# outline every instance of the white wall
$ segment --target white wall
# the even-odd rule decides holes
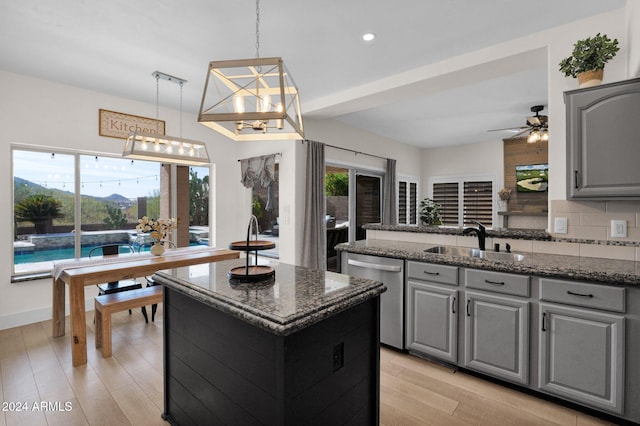
[[[0,71],[0,130],[0,199],[5,200],[0,209],[0,233],[4,242],[0,247],[0,329],[35,321],[51,318],[51,279],[10,284],[12,241],[13,235],[12,210],[12,182],[10,144],[16,143],[89,152],[121,155],[124,140],[98,136],[98,112],[99,108],[148,117],[155,117],[155,104],[146,104],[74,87]],[[218,226],[211,230],[214,245],[224,245],[242,235],[245,228],[244,220],[234,208],[244,202],[236,187],[228,184],[227,176],[235,175],[238,145],[197,123],[195,116],[183,113],[183,136],[205,142],[215,165],[213,178],[217,181],[213,215]],[[180,115],[179,111],[160,108],[159,118],[166,121],[167,134],[178,137]],[[95,295],[89,290],[88,299]]]
[[[497,184],[496,192],[500,190],[504,181],[504,167],[503,140],[496,141],[422,150],[422,180],[424,184],[421,191],[421,198],[428,197],[427,183],[431,177],[479,175],[495,175]]]
[[[577,88],[577,80],[565,77],[558,70],[558,62],[572,52],[574,41],[593,35],[599,32],[608,34],[612,38],[618,38],[620,42],[620,52],[605,68],[604,83],[627,79],[627,61],[629,45],[626,41],[627,25],[633,29],[636,38],[640,28],[639,24],[631,25],[630,21],[639,22],[637,0],[628,0],[635,5],[626,9],[634,15],[627,17],[624,8],[559,27],[554,28],[485,49],[482,55],[467,54],[469,68],[490,58],[500,59],[506,51],[515,54],[534,50],[540,48],[546,48],[548,55],[548,107],[550,140],[549,145],[549,156],[550,178],[549,201],[566,199],[566,157],[565,116],[563,92]],[[428,149],[423,153],[422,169],[423,195],[427,193],[426,183],[429,177],[441,175],[478,172],[489,172],[501,176],[499,182],[503,182],[503,158],[502,141],[477,146],[467,145],[444,148]],[[449,70],[442,70],[443,74]]]
[[[298,235],[297,228],[302,229],[299,222],[303,218],[297,216],[295,212],[302,209],[305,200],[300,194],[300,186],[305,186],[297,176],[297,165],[299,161],[304,161],[304,157],[299,160],[298,155],[301,149],[301,141],[280,141],[238,142],[238,159],[278,153],[282,155],[278,156],[279,166],[279,209],[278,213],[279,221],[279,235],[278,248],[280,262],[299,264],[297,253],[301,252],[301,241],[295,237]],[[240,182],[240,163],[235,160],[234,169],[230,178],[225,179],[229,185],[234,185],[238,187],[238,192],[242,194],[242,198],[238,205],[234,206],[239,216],[246,219],[245,230],[248,223],[248,219],[251,214],[251,200],[252,190],[244,188]],[[246,234],[246,230],[244,234],[237,234],[236,240]]]
[[[627,41],[628,63],[628,78],[640,77],[640,0],[627,0],[626,7],[626,19]]]

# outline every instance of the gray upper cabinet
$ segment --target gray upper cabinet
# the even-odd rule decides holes
[[[567,140],[567,199],[602,200],[629,199],[640,199],[640,168],[637,163],[640,156],[640,128],[638,124],[640,109],[640,78],[583,89],[565,92]]]

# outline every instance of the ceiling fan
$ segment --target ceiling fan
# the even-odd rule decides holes
[[[545,106],[539,105],[531,106],[531,111],[536,114],[530,117],[526,117],[526,125],[521,127],[517,127],[487,130],[490,132],[499,131],[504,131],[508,130],[518,132],[514,135],[510,138],[516,138],[528,132],[527,143],[534,143],[540,141],[548,141],[548,115],[540,115],[539,112],[543,110]]]

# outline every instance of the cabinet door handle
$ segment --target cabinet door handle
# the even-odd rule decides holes
[[[545,332],[546,330],[545,322],[546,318],[546,313],[543,313],[542,316],[542,331]]]
[[[579,174],[578,170],[575,170],[574,173],[574,177],[575,177],[574,181],[574,185],[576,189],[579,188]]]
[[[439,274],[439,272],[432,272],[425,270],[424,269],[424,274],[435,276],[438,276]]]
[[[452,314],[455,314],[456,313],[455,308],[456,297],[453,297],[452,300],[451,308],[452,312]]]
[[[467,301],[466,308],[466,312],[467,316],[471,316],[470,313],[470,305],[471,299],[468,299]]]
[[[580,297],[592,298],[595,296],[592,294],[586,294],[576,293],[571,291],[567,291],[567,294]]]
[[[485,279],[485,283],[486,283],[494,285],[505,285],[505,282],[501,282],[493,281]]]

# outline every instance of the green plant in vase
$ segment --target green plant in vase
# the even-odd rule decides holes
[[[424,225],[433,226],[442,224],[440,213],[440,205],[435,202],[429,198],[425,198],[420,201],[420,208],[419,210],[421,223]]]
[[[617,38],[612,40],[605,34],[598,33],[594,36],[579,40],[574,44],[574,48],[571,56],[563,59],[559,64],[559,70],[567,77],[577,77],[579,82],[580,87],[590,87],[602,83],[603,71],[606,63],[616,56],[619,50]]]

